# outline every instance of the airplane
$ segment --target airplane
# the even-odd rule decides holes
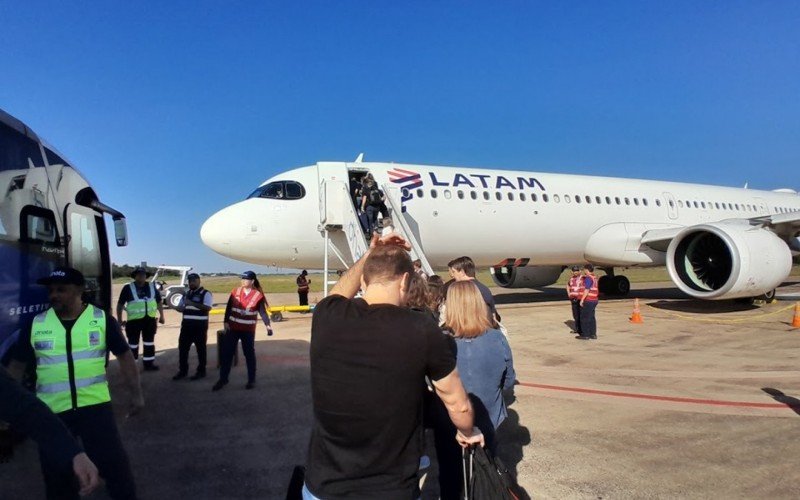
[[[245,199],[219,211],[207,219],[199,232],[205,245],[221,255],[250,263],[293,268],[329,269],[329,259],[335,257],[346,268],[367,250],[353,198],[353,182],[370,172],[387,197],[395,227],[411,244],[426,270],[444,269],[452,258],[468,254],[479,267],[488,267],[497,286],[508,288],[540,288],[556,282],[566,266],[588,262],[606,272],[599,280],[600,292],[625,296],[630,291],[630,280],[614,271],[618,268],[666,266],[673,283],[686,294],[697,299],[772,298],[776,289],[790,274],[793,257],[800,255],[800,196],[791,188],[772,191],[638,179],[406,164],[363,162],[363,154],[354,162],[323,162],[283,172],[264,182]]]

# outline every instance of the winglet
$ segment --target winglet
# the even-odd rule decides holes
[[[364,153],[360,153],[357,157],[355,161],[355,163],[360,163],[362,162],[364,157]]]

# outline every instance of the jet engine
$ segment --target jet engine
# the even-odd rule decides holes
[[[511,266],[491,267],[492,277],[496,285],[505,288],[533,288],[546,286],[556,282],[564,269],[562,266],[533,266],[529,267]]]
[[[781,284],[789,275],[792,264],[791,252],[787,244],[773,233],[760,227],[754,227],[745,221],[739,222],[732,221],[689,226],[675,236],[667,250],[667,268],[673,282],[684,292],[693,297],[703,299],[724,299],[754,297],[769,293]]]

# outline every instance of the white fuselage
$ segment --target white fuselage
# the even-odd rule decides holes
[[[479,267],[492,267],[507,259],[530,259],[528,266],[564,265],[583,262],[612,266],[663,265],[663,252],[654,252],[640,245],[641,236],[646,230],[682,227],[731,219],[747,219],[800,210],[800,197],[791,192],[776,192],[671,182],[531,172],[375,163],[321,163],[288,171],[267,180],[262,186],[277,181],[296,181],[306,189],[302,199],[251,198],[228,207],[211,216],[200,231],[205,244],[220,254],[247,262],[284,267],[322,269],[325,242],[320,229],[320,183],[325,180],[347,181],[351,172],[371,172],[380,187],[389,186],[401,197],[406,217],[432,267],[443,268],[452,258],[468,254]]]

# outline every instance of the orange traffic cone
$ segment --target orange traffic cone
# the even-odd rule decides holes
[[[795,328],[800,328],[800,303],[796,303],[794,310],[793,318],[791,327]]]
[[[639,300],[637,297],[634,302],[634,307],[632,315],[630,318],[630,322],[636,324],[643,324],[643,319],[640,312]]]

